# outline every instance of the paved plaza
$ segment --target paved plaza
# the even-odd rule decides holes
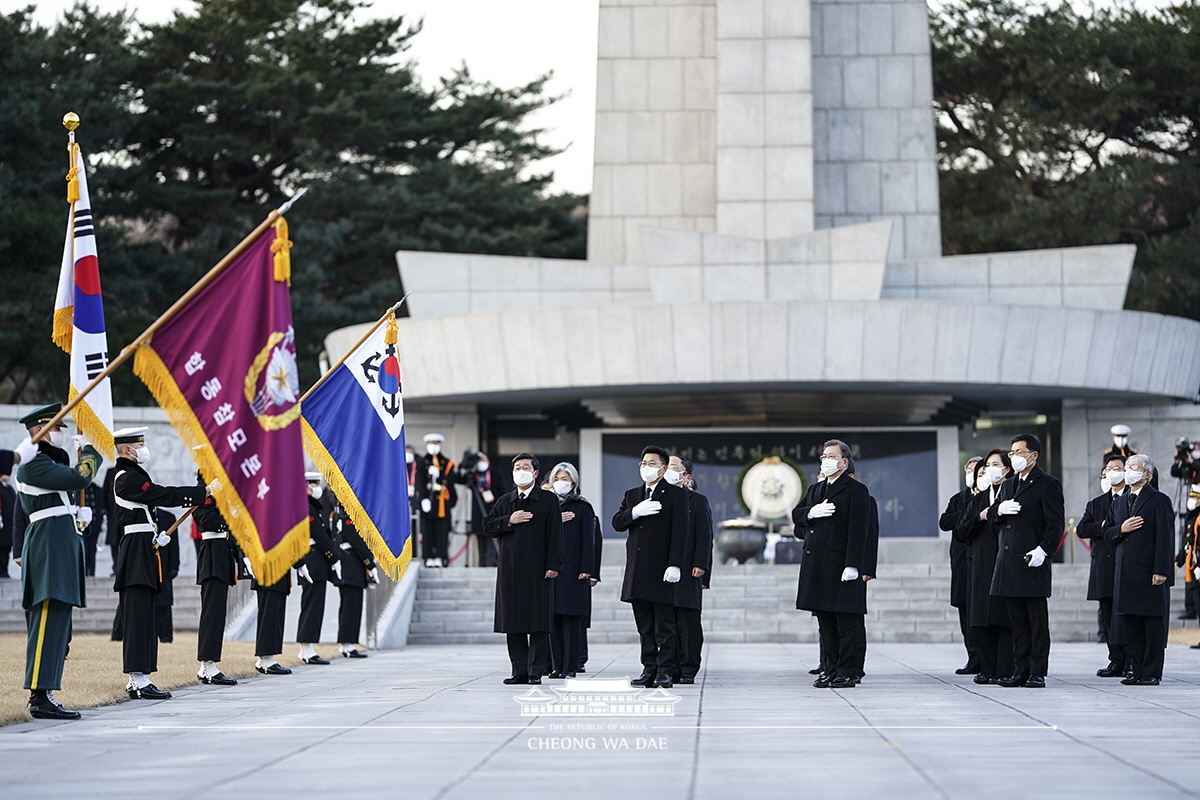
[[[299,668],[293,676],[254,679],[232,688],[198,687],[179,691],[171,702],[134,702],[87,712],[75,723],[30,722],[0,729],[6,797],[24,798],[245,797],[531,798],[581,794],[593,798],[865,797],[870,798],[1079,797],[1200,796],[1193,756],[1200,738],[1200,652],[1173,644],[1167,654],[1167,677],[1162,687],[1128,687],[1093,675],[1104,659],[1101,645],[1055,645],[1047,690],[980,687],[952,672],[963,660],[960,646],[880,643],[869,648],[866,683],[848,691],[814,690],[806,671],[817,657],[815,644],[723,644],[709,646],[697,685],[675,687],[674,717],[523,716],[517,698],[529,689],[500,684],[508,672],[504,646],[421,646],[375,654],[367,661]],[[594,646],[588,680],[616,679],[638,673],[635,645]],[[553,695],[560,681],[546,681],[541,690]]]

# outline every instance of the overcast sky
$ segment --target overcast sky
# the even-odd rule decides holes
[[[569,96],[531,118],[533,126],[549,129],[544,141],[567,151],[543,163],[555,173],[555,187],[584,194],[591,190],[592,169],[598,0],[375,0],[371,14],[379,16],[404,15],[410,19],[424,19],[424,30],[414,38],[410,53],[418,64],[418,73],[427,83],[447,74],[465,61],[475,78],[514,87],[553,70],[550,92]],[[176,8],[191,9],[190,0],[91,0],[92,4],[108,11],[130,8],[142,22],[165,22]],[[38,23],[50,26],[73,0],[0,0],[0,12],[8,13],[33,3]],[[1134,0],[1133,6],[1147,9],[1169,5],[1171,0]],[[1095,6],[1115,6],[1118,0],[1097,0]],[[1085,0],[1074,3],[1081,11],[1091,4]],[[931,0],[936,9],[939,0]]]

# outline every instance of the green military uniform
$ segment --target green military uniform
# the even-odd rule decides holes
[[[59,690],[69,637],[72,607],[86,607],[84,549],[83,539],[75,524],[76,509],[72,493],[83,490],[91,483],[102,461],[101,455],[91,446],[86,446],[75,467],[71,467],[65,450],[41,442],[37,457],[17,468],[17,479],[22,507],[30,522],[25,534],[22,558],[23,607],[29,611],[25,688],[32,690]]]

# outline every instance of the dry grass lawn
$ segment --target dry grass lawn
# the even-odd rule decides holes
[[[1180,644],[1193,645],[1200,642],[1200,630],[1194,627],[1176,627],[1169,630],[1168,641],[1172,644]]]
[[[63,676],[63,689],[55,692],[55,697],[68,709],[79,710],[108,705],[128,700],[124,688],[128,678],[121,671],[121,642],[112,642],[106,634],[78,634],[73,637]],[[0,688],[0,726],[30,720],[26,709],[28,691],[22,688],[24,679],[26,638],[23,634],[1,634],[0,639],[0,675],[7,676]],[[172,643],[159,645],[159,671],[150,677],[159,688],[168,690],[198,684],[196,655],[197,637],[196,632],[177,632]],[[239,679],[258,675],[254,669],[254,642],[226,641],[223,648],[223,661],[218,665],[228,677]],[[284,643],[285,653],[276,659],[284,666],[293,667],[301,663],[296,654],[298,646],[293,643]],[[336,645],[318,646],[318,652],[328,658],[336,654]]]

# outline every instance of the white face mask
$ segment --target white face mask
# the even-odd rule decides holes
[[[839,459],[831,458],[823,458],[821,461],[821,466],[820,470],[822,474],[828,477],[838,472],[838,467]]]
[[[986,474],[981,474],[976,481],[976,488],[981,492],[988,490],[993,485]]]
[[[489,463],[485,461],[477,462],[476,467],[477,472],[482,473],[487,471],[489,467]]]
[[[151,453],[147,445],[144,445],[134,451],[137,463],[144,466],[149,464],[152,458]]]
[[[644,483],[648,484],[656,481],[659,477],[659,468],[646,466],[642,466],[640,469],[640,476]]]
[[[1124,472],[1124,478],[1126,485],[1131,487],[1135,484],[1142,480],[1146,473],[1133,469],[1126,469]]]
[[[514,470],[512,476],[515,484],[521,488],[529,486],[534,481],[534,472],[527,470]]]
[[[436,455],[440,453],[440,445],[436,443],[427,443],[426,446],[427,453],[431,455]]]
[[[1023,456],[1017,455],[1015,456],[1011,456],[1011,462],[1014,472],[1019,473],[1023,473],[1029,465],[1028,459]]]
[[[1105,472],[1104,475],[1110,487],[1114,487],[1122,485],[1124,482],[1124,470],[1111,470]]]
[[[406,463],[411,464],[415,461],[415,457],[414,453],[410,451],[406,451]]]
[[[1193,497],[1189,497],[1186,504],[1189,511],[1195,510],[1200,502],[1200,498]]]
[[[994,484],[1002,480],[1005,474],[1002,466],[988,465],[985,469],[985,477],[989,480],[989,485]]]
[[[664,474],[664,477],[667,482],[672,485],[677,485],[682,481],[684,473],[668,468]]]
[[[65,449],[67,442],[67,437],[66,432],[60,429],[57,429],[50,432],[45,438],[49,443],[50,445],[60,449]]]
[[[323,492],[323,487],[317,483],[316,485],[310,484],[310,496],[316,500],[320,500]]]
[[[1125,447],[1128,440],[1128,436],[1114,436],[1113,440],[1116,447]]]
[[[974,486],[976,484],[976,480],[974,476],[974,471],[965,473],[965,482],[968,487]]]
[[[556,493],[561,496],[567,495],[571,490],[573,485],[571,481],[560,480],[553,483],[553,487]]]
[[[1106,492],[1110,491],[1112,487],[1108,477],[1108,473],[1103,473],[1101,479],[1101,492]]]

